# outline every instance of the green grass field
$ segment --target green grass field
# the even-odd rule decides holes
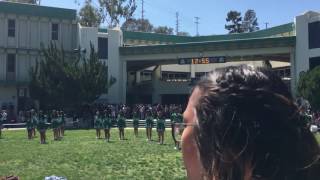
[[[103,139],[95,140],[95,130],[80,130],[66,131],[65,137],[60,141],[53,141],[51,129],[47,133],[47,140],[48,144],[42,145],[39,142],[39,134],[34,140],[28,140],[25,131],[3,131],[3,139],[0,139],[0,176],[13,175],[17,175],[23,180],[43,180],[45,176],[55,175],[67,177],[68,180],[119,179],[185,179],[186,177],[183,165],[181,152],[175,150],[169,129],[166,133],[165,145],[158,145],[155,141],[147,143],[144,129],[139,129],[139,138],[133,137],[133,130],[127,129],[124,137],[128,139],[124,141],[118,141],[118,133],[117,129],[112,129],[111,142],[107,143]],[[152,139],[157,140],[155,131]]]

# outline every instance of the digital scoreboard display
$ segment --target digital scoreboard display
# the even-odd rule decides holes
[[[220,63],[225,63],[226,61],[226,57],[224,56],[220,56],[218,57],[209,57],[193,58],[189,58],[179,59],[178,65],[179,64],[181,65],[186,64],[203,64]]]

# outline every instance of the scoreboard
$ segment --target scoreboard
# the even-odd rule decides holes
[[[178,60],[178,64],[182,65],[187,64],[203,64],[220,63],[225,63],[226,61],[226,57],[224,56],[220,56],[218,57],[209,57],[193,58],[186,58],[180,59]]]

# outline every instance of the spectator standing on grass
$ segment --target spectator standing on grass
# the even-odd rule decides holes
[[[60,131],[61,137],[64,137],[65,129],[65,122],[66,124],[65,120],[65,116],[64,111],[60,111],[60,115],[61,123],[60,129],[61,133]]]
[[[62,121],[61,116],[62,118],[60,111],[58,110],[56,111],[57,115],[57,125],[58,123],[57,131],[57,135],[59,140],[61,140],[62,139],[61,132]]]
[[[146,109],[144,105],[143,104],[139,104],[141,105],[138,105],[138,107],[140,115],[140,119],[144,120],[145,118],[145,109]]]
[[[124,128],[126,127],[126,123],[124,115],[124,110],[121,110],[119,113],[117,121],[117,125],[119,130],[119,138],[120,140],[124,140]]]
[[[286,85],[272,71],[265,69],[257,69],[247,66],[225,68],[211,74],[197,83],[189,99],[188,105],[184,113],[184,119],[186,126],[182,136],[182,149],[184,162],[187,170],[188,179],[230,180],[318,180],[320,176],[320,149],[316,139],[302,119],[299,108],[294,103],[292,97]]]
[[[137,113],[136,109],[133,113],[133,123],[134,133],[135,137],[138,137],[138,133],[139,123],[138,111]]]
[[[59,132],[58,134],[59,128],[58,130],[59,126],[58,112],[55,110],[53,110],[52,112],[52,116],[51,120],[52,120],[51,126],[52,124],[53,136],[55,141],[59,140]]]
[[[4,122],[5,122],[2,117],[2,113],[0,119],[0,140],[2,137],[2,131]]]
[[[101,137],[101,116],[99,112],[100,111],[96,111],[96,115],[94,117],[94,127],[96,130],[96,139],[100,139]]]
[[[36,111],[33,109],[31,109],[31,119],[33,127],[32,128],[32,137],[34,138],[36,135],[36,124],[37,126],[38,117]]]
[[[165,119],[163,111],[159,109],[158,111],[157,124],[158,140],[159,144],[162,145],[164,144],[164,140],[165,126]]]
[[[25,115],[26,115],[25,120],[26,118],[26,122],[27,136],[30,141],[33,137],[33,125],[31,116],[31,112],[29,111],[27,111]]]
[[[112,125],[112,118],[110,112],[109,114],[107,110],[104,111],[103,122],[103,126],[105,134],[105,140],[108,142],[110,142],[110,132]]]
[[[146,113],[146,130],[147,140],[150,141],[152,140],[152,130],[154,122],[154,117],[152,115],[151,110],[147,110]]]
[[[116,110],[114,105],[110,105],[111,109],[111,116],[113,120],[113,122],[116,118]]]

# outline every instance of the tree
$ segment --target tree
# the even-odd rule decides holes
[[[250,9],[246,11],[242,24],[243,31],[246,32],[253,32],[259,30],[257,17],[256,16],[256,12],[254,10]]]
[[[4,1],[13,2],[22,3],[35,4],[39,4],[40,5],[41,0],[6,0]]]
[[[235,33],[242,33],[243,31],[242,24],[242,20],[241,13],[237,11],[232,11],[228,12],[226,20],[227,22],[231,22],[230,23],[225,25],[225,29],[227,29],[228,30],[230,34]]]
[[[92,0],[86,0],[84,6],[80,9],[79,14],[79,21],[82,26],[93,27],[98,27],[100,24],[102,20],[102,18],[100,14],[98,9],[92,6]]]
[[[153,26],[149,21],[148,19],[139,19],[129,18],[123,23],[121,29],[127,31],[133,31],[148,32],[152,32],[153,28]]]
[[[172,28],[165,26],[161,26],[154,28],[153,32],[162,34],[173,35],[173,28]]]
[[[135,0],[99,0],[100,7],[100,11],[102,14],[103,20],[106,21],[109,25],[109,27],[115,27],[120,24],[120,20],[124,19],[125,21],[132,17],[137,7],[136,2]]]
[[[313,69],[306,72],[300,74],[299,80],[297,88],[297,95],[306,99],[310,102],[311,106],[314,110],[320,110],[320,66],[318,66]]]
[[[75,55],[66,54],[63,50],[59,50],[53,43],[46,49],[42,46],[42,51],[43,55],[40,61],[37,61],[36,66],[30,70],[31,80],[29,85],[30,91],[30,96],[34,99],[39,100],[41,108],[47,109],[58,108],[76,108],[85,103],[91,103],[98,98],[101,94],[106,93],[108,88],[111,84],[107,77],[107,67],[99,60],[97,55],[94,50],[93,46],[91,46],[89,58],[85,58],[79,52]]]

